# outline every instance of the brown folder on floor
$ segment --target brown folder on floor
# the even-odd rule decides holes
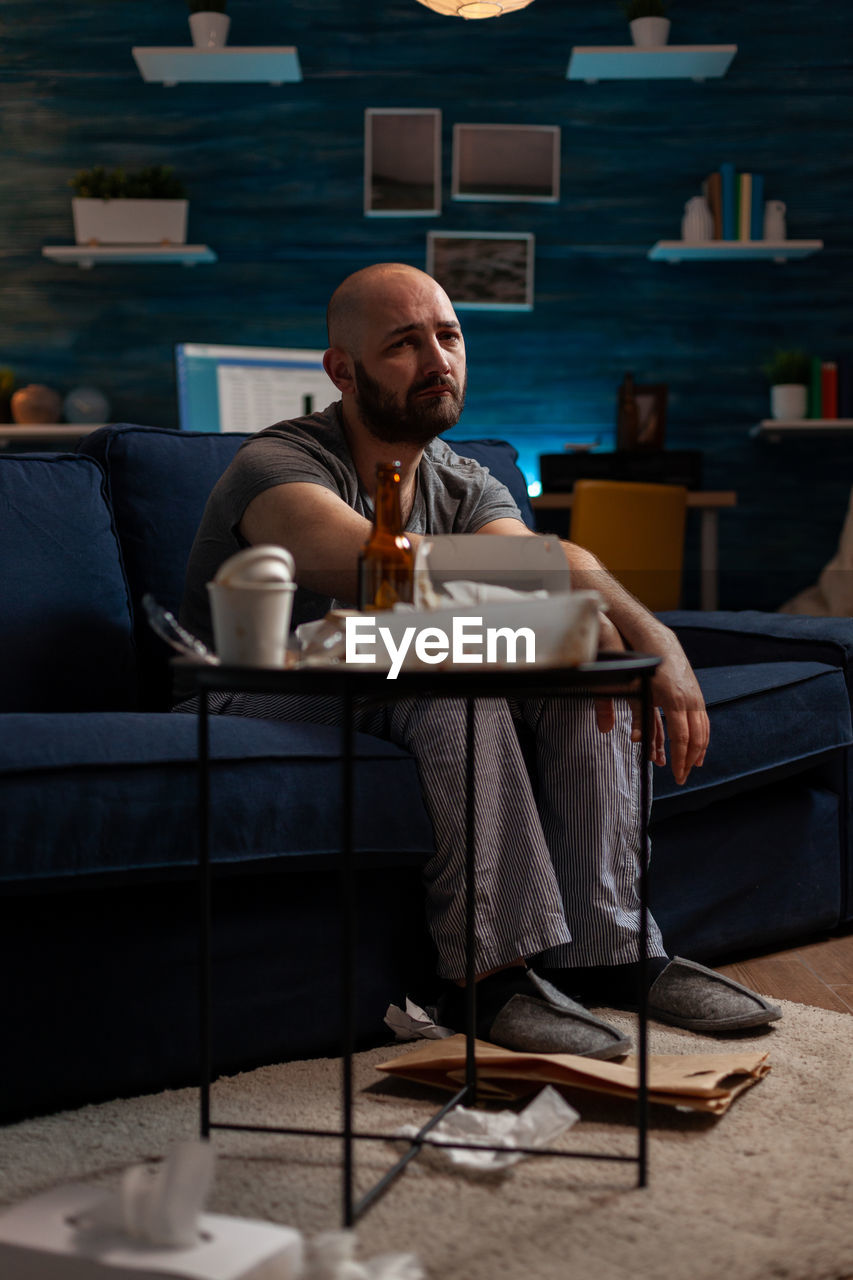
[[[638,1065],[633,1055],[620,1062],[608,1062],[568,1054],[520,1053],[477,1040],[475,1046],[479,1091],[484,1099],[505,1100],[527,1095],[545,1084],[590,1090],[622,1098],[636,1098],[638,1090]],[[770,1071],[767,1053],[737,1053],[648,1055],[648,1101],[716,1115],[724,1114],[736,1096]],[[465,1079],[465,1036],[455,1035],[446,1039],[432,1040],[379,1065],[377,1069],[412,1081],[456,1091]]]

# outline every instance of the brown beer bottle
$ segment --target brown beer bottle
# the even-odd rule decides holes
[[[414,566],[414,552],[408,537],[404,534],[400,496],[401,486],[400,461],[389,464],[378,464],[376,489],[374,503],[374,523],[372,532],[359,557],[359,608],[369,611],[391,609],[397,601],[411,602],[413,598]]]

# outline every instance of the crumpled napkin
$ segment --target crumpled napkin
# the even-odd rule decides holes
[[[214,1151],[207,1140],[189,1140],[176,1143],[162,1163],[130,1166],[124,1171],[120,1191],[107,1195],[81,1218],[77,1225],[82,1232],[106,1229],[122,1232],[131,1239],[160,1247],[185,1248],[197,1243],[199,1236],[198,1220],[211,1186],[214,1169]]]
[[[455,1034],[454,1030],[436,1024],[428,1013],[407,996],[404,1010],[393,1004],[389,1005],[383,1021],[394,1033],[396,1041],[409,1041],[421,1038],[431,1039],[446,1038]]]
[[[580,1119],[580,1115],[553,1086],[548,1085],[520,1112],[505,1110],[493,1112],[456,1105],[429,1133],[430,1139],[442,1144],[458,1141],[475,1144],[482,1143],[503,1148],[499,1151],[477,1150],[448,1146],[441,1149],[427,1145],[426,1151],[442,1159],[447,1158],[453,1164],[474,1171],[486,1173],[506,1169],[524,1158],[524,1154],[509,1149],[516,1146],[539,1148],[549,1147],[564,1132]],[[395,1131],[396,1136],[410,1139],[418,1133],[419,1126],[408,1123]]]
[[[391,1253],[379,1255],[363,1263],[355,1260],[357,1237],[353,1230],[322,1232],[308,1242],[305,1268],[299,1280],[426,1280],[426,1274],[417,1256],[411,1253]]]

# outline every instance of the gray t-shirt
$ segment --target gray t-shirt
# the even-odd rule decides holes
[[[362,490],[342,425],[340,401],[320,412],[279,423],[254,435],[244,443],[210,495],[190,554],[180,620],[188,629],[212,646],[212,635],[206,586],[225,559],[247,545],[237,529],[248,504],[260,493],[273,486],[293,482],[316,483],[332,491],[357,512],[372,521],[373,511],[369,497]],[[523,519],[508,489],[475,460],[459,456],[440,438],[426,446],[418,471],[415,499],[406,528],[409,532],[437,534],[474,533],[490,521],[506,517]],[[299,588],[294,599],[292,626],[324,616],[333,603],[330,598]]]

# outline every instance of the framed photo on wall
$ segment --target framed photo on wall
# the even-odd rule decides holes
[[[663,448],[665,437],[667,402],[667,384],[652,384],[650,385],[636,385],[635,392],[638,414],[638,424],[636,448],[658,450]]]
[[[560,126],[542,126],[486,124],[455,124],[453,130],[452,194],[453,200],[558,202],[559,197],[560,163]]]
[[[367,108],[365,112],[364,175],[364,212],[366,216],[435,216],[441,213],[441,112],[437,109],[401,109]]]
[[[428,232],[427,237],[426,271],[442,285],[455,308],[462,309],[532,310],[534,291],[534,235],[529,233],[473,232]]]

